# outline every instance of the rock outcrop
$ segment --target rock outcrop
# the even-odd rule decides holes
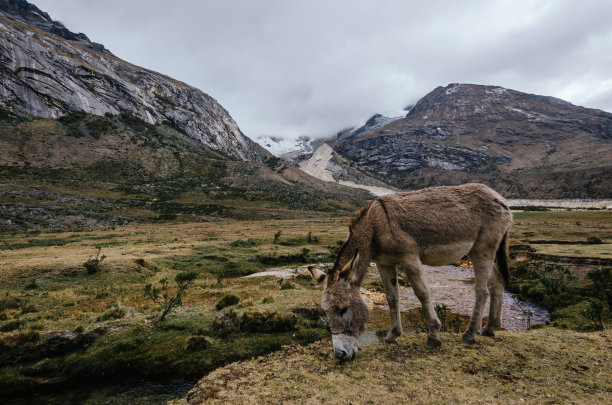
[[[32,115],[45,118],[56,118],[74,111],[82,111],[96,115],[129,113],[151,124],[167,123],[213,149],[242,160],[261,161],[266,152],[244,135],[227,111],[210,96],[195,88],[158,73],[133,65],[114,56],[100,44],[93,43],[83,34],[72,33],[60,23],[52,20],[48,15],[24,0],[1,0],[0,5],[0,107],[20,116]]]

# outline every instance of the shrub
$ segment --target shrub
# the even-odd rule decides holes
[[[154,325],[164,320],[168,314],[178,307],[183,305],[183,299],[186,294],[187,289],[191,286],[198,275],[195,271],[177,273],[175,277],[175,282],[177,286],[176,295],[172,298],[168,293],[168,282],[166,278],[164,278],[159,281],[161,286],[160,288],[154,287],[150,283],[144,286],[144,293],[146,297],[159,304],[162,312],[160,316],[154,320]]]
[[[582,312],[584,316],[589,319],[593,322],[594,326],[597,330],[603,330],[603,323],[602,319],[603,315],[603,302],[597,299],[594,299],[589,302],[589,306]]]
[[[39,286],[36,280],[37,279],[32,279],[23,287],[27,290],[30,290],[39,288]]]
[[[280,284],[280,289],[283,290],[293,289],[295,288],[294,284],[286,280]]]
[[[603,242],[601,238],[594,236],[589,236],[587,239],[587,243],[590,244],[603,244]]]
[[[101,249],[99,246],[95,258],[90,257],[87,261],[83,263],[83,265],[86,269],[88,274],[93,274],[97,273],[100,269],[100,266],[101,262],[107,257],[104,255],[100,256]]]
[[[272,296],[267,296],[263,298],[262,303],[265,304],[274,303],[275,300],[274,299]]]
[[[282,233],[282,230],[280,230],[274,234],[274,240],[276,243],[279,239]]]
[[[240,297],[234,294],[227,294],[221,298],[214,307],[218,310],[221,310],[227,307],[235,305],[239,303],[240,301]]]
[[[593,282],[594,295],[603,300],[607,303],[609,308],[612,309],[612,272],[610,268],[601,268],[599,269],[594,269],[588,272],[587,277],[589,279]]]
[[[556,295],[563,291],[565,291],[569,282],[573,279],[573,277],[570,270],[566,267],[558,265],[548,265],[545,269],[540,275],[540,281],[543,286],[547,289],[548,293]]]
[[[252,239],[245,240],[239,240],[233,241],[230,245],[233,247],[244,247],[246,248],[255,246],[258,243],[253,239]]]
[[[5,297],[0,298],[0,311],[2,311],[8,309],[16,309],[20,308],[21,304],[21,299],[18,297],[6,295]]]
[[[307,243],[318,243],[320,239],[318,236],[312,236],[312,232],[308,232],[307,239]]]
[[[185,348],[186,351],[197,351],[206,350],[212,344],[212,340],[205,336],[195,335],[197,336],[191,336],[187,341]]]

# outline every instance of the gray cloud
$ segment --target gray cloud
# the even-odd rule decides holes
[[[340,129],[360,123],[376,112],[398,111],[417,100],[437,86],[455,82],[465,82],[498,85],[526,92],[560,97],[575,104],[612,111],[612,23],[612,2],[603,1],[431,1],[426,4],[403,1],[333,1],[233,0],[215,1],[177,0],[172,2],[157,0],[34,0],[35,4],[74,31],[84,32],[94,41],[102,43],[119,57],[144,67],[164,73],[201,89],[217,99],[230,112],[247,136],[274,135],[286,137],[331,135]]]

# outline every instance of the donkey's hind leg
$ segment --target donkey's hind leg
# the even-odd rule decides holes
[[[504,289],[502,280],[498,272],[494,270],[492,273],[488,283],[488,288],[490,295],[490,304],[488,321],[482,332],[483,335],[491,337],[495,336],[495,330],[501,327],[501,314],[503,302],[503,295]]]
[[[396,267],[393,265],[382,265],[377,263],[377,265],[382,281],[390,311],[390,329],[388,334],[385,339],[385,342],[390,343],[395,343],[398,337],[402,336],[402,328],[399,307],[399,298]]]
[[[423,277],[419,260],[402,260],[401,266],[405,271],[409,281],[415,294],[421,303],[427,320],[429,325],[429,331],[427,345],[433,347],[437,347],[441,345],[440,333],[441,323],[436,314],[432,303],[430,297],[429,289]]]
[[[492,273],[494,259],[488,255],[472,254],[471,258],[474,268],[475,282],[474,286],[475,290],[475,302],[471,318],[467,328],[462,337],[462,343],[467,344],[471,344],[475,343],[474,334],[480,334],[482,327],[482,318],[484,306],[489,295],[487,285]]]

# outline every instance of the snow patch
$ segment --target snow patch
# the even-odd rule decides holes
[[[308,136],[303,136],[296,139],[287,139],[276,136],[262,136],[255,138],[256,142],[273,154],[278,157],[289,152],[299,151],[303,153],[309,153],[314,149],[310,144],[311,140]]]

